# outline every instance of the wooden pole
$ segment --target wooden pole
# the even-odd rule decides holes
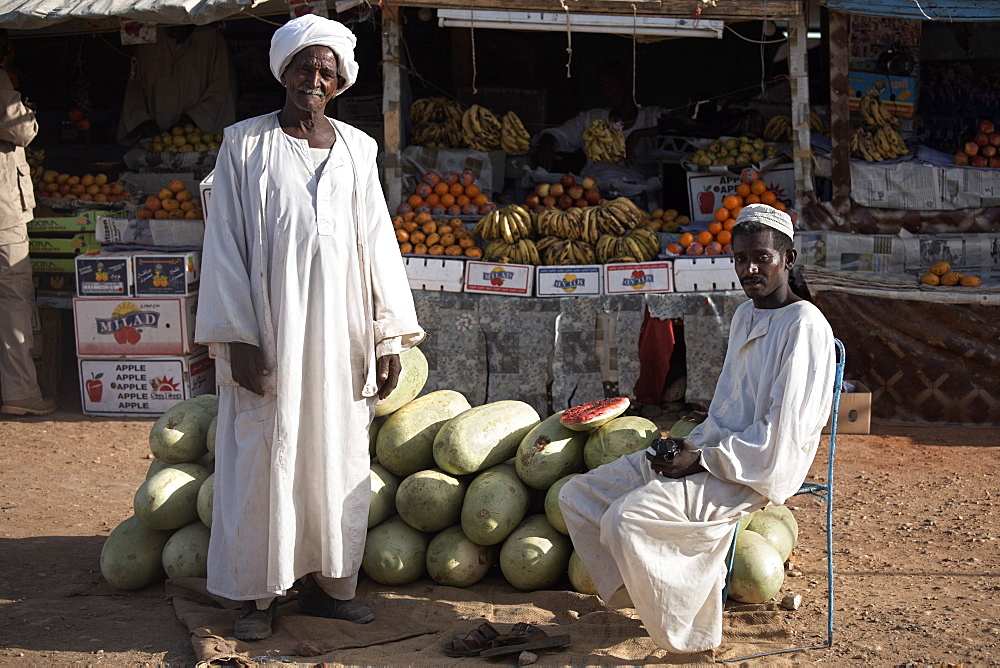
[[[850,92],[848,79],[849,63],[849,28],[850,16],[845,13],[829,11],[830,106],[832,159],[832,206],[837,215],[846,221],[849,217],[850,211],[851,176],[850,153]]]
[[[813,165],[810,145],[809,104],[809,89],[807,59],[807,17],[801,13],[789,20],[789,65],[791,97],[791,119],[793,131],[792,138],[795,192],[795,207],[801,211],[807,200],[807,195],[811,196],[813,191]]]
[[[391,212],[402,200],[402,161],[401,154],[403,150],[401,84],[402,71],[401,64],[401,47],[398,23],[387,12],[382,12],[382,32],[383,106],[383,116],[385,147],[383,177],[383,190]]]

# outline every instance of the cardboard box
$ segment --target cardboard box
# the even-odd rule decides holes
[[[99,247],[94,233],[79,233],[67,238],[53,237],[39,237],[29,238],[29,254],[34,255],[77,255]]]
[[[214,168],[199,184],[201,202],[206,221],[209,214],[209,206],[214,175]]]
[[[859,381],[848,381],[854,384],[854,392],[842,392],[839,405],[837,430],[838,434],[870,434],[872,395],[870,389]],[[823,432],[825,434],[829,433],[832,426],[832,410],[831,416]]]
[[[107,211],[84,211],[77,216],[65,217],[50,217],[36,218],[27,222],[27,230],[30,236],[49,234],[65,235],[86,232],[95,232],[98,217],[109,215]]]
[[[639,263],[609,264],[604,266],[605,283],[604,293],[608,295],[619,294],[632,294],[662,292],[672,292],[672,273],[671,260],[653,262]]]
[[[78,359],[81,388],[81,403],[85,415],[122,417],[131,416],[158,416],[171,407],[187,399],[215,391],[215,374],[214,361],[206,351],[195,355],[157,358]]]
[[[856,111],[860,110],[860,99],[873,90],[878,92],[888,112],[897,116],[912,117],[917,97],[917,82],[915,78],[868,72],[850,71],[848,75],[849,91],[850,96],[849,101],[850,111]]]
[[[722,201],[725,196],[736,193],[737,188],[742,182],[740,177],[731,173],[720,174],[699,172],[687,172],[689,202],[692,221],[713,221],[716,208],[722,207]],[[794,167],[789,164],[777,166],[759,177],[767,184],[769,190],[776,193],[777,199],[789,207],[793,206],[794,188]]]
[[[718,256],[677,257],[673,259],[673,268],[674,288],[675,292],[688,292],[741,289],[734,265],[734,257],[726,255]]]
[[[448,259],[437,256],[408,256],[403,258],[410,289],[438,291],[461,292],[463,287],[463,280],[465,272],[465,261],[458,259]]]
[[[134,255],[132,259],[135,282],[135,295],[141,297],[148,297],[169,295],[180,296],[196,293],[200,279],[201,254],[199,250],[175,253],[146,253]]]
[[[73,303],[77,353],[79,357],[180,356],[200,351],[204,347],[194,344],[195,317],[197,308],[197,296],[183,297],[145,298],[128,297],[120,298],[87,297],[76,298]]]
[[[500,294],[511,296],[529,297],[533,295],[534,267],[530,265],[495,263],[476,261],[467,261],[464,288],[465,292]]]
[[[540,266],[536,268],[536,294],[540,297],[594,296],[601,296],[603,288],[603,265],[573,265],[571,266]]]
[[[113,295],[120,296],[134,294],[135,282],[133,267],[133,251],[102,251],[75,257],[75,269],[77,293],[80,297]]]

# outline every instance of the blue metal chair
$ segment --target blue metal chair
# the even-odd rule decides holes
[[[832,526],[833,514],[833,471],[839,406],[843,383],[846,354],[844,346],[839,339],[834,339],[837,353],[833,399],[832,419],[829,437],[829,447],[828,470],[825,484],[807,481],[802,484],[794,496],[806,494],[816,497],[826,504],[826,542],[828,595],[827,599],[828,617],[827,639],[825,644],[797,647],[766,652],[735,658],[721,659],[717,662],[724,663],[747,660],[771,655],[813,649],[824,649],[832,646],[834,627],[834,586]],[[728,570],[731,575],[735,549],[736,534],[734,535],[728,558]],[[723,601],[725,601],[728,591],[729,575],[723,593]]]

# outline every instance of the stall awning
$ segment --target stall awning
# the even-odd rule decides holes
[[[1000,21],[1000,3],[996,0],[820,0],[820,4],[825,6],[830,10],[853,14],[948,22],[955,21]]]
[[[0,0],[0,27],[17,30],[28,30],[48,27],[71,20],[98,21],[113,18],[123,18],[151,21],[160,24],[205,24],[238,14],[247,9],[264,4],[268,0]]]
[[[500,10],[557,13],[618,14],[649,16],[662,16],[695,19],[701,18],[735,21],[760,20],[764,18],[782,20],[800,16],[804,3],[799,0],[717,0],[707,3],[700,0],[573,0],[567,3],[560,0],[394,0],[392,6],[406,7],[451,8],[466,10]]]

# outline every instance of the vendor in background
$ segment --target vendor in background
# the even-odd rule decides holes
[[[653,106],[638,107],[635,103],[631,88],[631,74],[625,66],[617,62],[609,62],[601,66],[598,72],[598,83],[603,93],[611,104],[611,108],[597,108],[582,112],[559,127],[546,129],[537,134],[532,142],[538,145],[537,164],[548,171],[568,171],[559,164],[566,159],[559,154],[580,151],[584,148],[583,132],[596,119],[621,122],[626,140],[626,158],[624,164],[593,163],[588,160],[581,170],[581,175],[594,177],[601,183],[607,183],[617,178],[642,181],[659,176],[659,164],[652,158],[659,116],[665,112],[664,108]]]
[[[235,81],[225,40],[216,27],[185,25],[169,27],[158,32],[157,42],[137,46],[133,76],[129,80],[125,93],[118,135],[119,142],[128,145],[168,130],[177,125],[193,124],[204,132],[219,133],[227,126],[235,122]]]
[[[33,306],[35,297],[28,251],[27,222],[32,219],[35,201],[24,149],[36,136],[38,127],[33,106],[21,97],[14,87],[8,70],[13,50],[6,31],[0,30],[0,392],[2,396],[2,413],[16,415],[46,415],[57,407],[53,400],[41,396],[31,355]]]

